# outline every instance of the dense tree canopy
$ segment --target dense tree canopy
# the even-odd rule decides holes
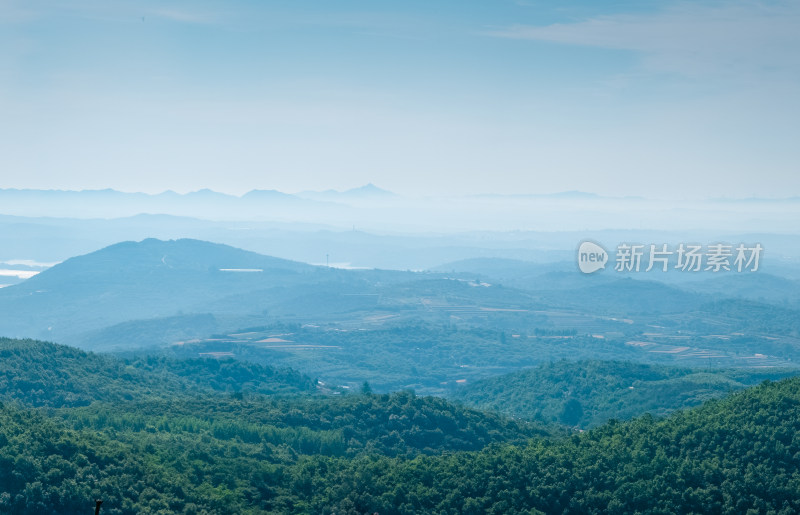
[[[613,418],[628,419],[646,413],[661,416],[678,409],[700,405],[705,401],[720,397],[768,379],[777,380],[798,375],[799,369],[696,369],[615,361],[569,361],[563,360],[482,380],[465,386],[455,391],[452,397],[470,406],[499,412],[510,416],[547,423],[557,422],[582,428],[595,427]]]
[[[265,395],[263,377],[275,388],[281,376],[292,384],[298,377],[288,372],[270,376],[267,368],[241,369],[227,362],[172,362],[156,359],[125,363],[44,343],[5,341],[1,350],[5,363],[14,363],[15,369],[4,368],[4,400],[0,407],[0,513],[91,513],[96,498],[103,499],[103,514],[324,513],[332,514],[479,513],[757,513],[781,515],[800,512],[800,378],[766,383],[661,419],[646,415],[627,422],[612,421],[589,431],[552,435],[536,426],[464,408],[436,398],[419,397],[408,391],[389,395],[363,394],[317,395],[294,384],[295,395]],[[46,392],[62,391],[59,403],[43,401]],[[564,417],[580,416],[580,411],[565,410]]]

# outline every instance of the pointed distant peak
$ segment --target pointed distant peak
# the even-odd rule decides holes
[[[207,188],[204,188],[199,190],[190,192],[184,195],[185,198],[189,198],[205,200],[214,199],[214,200],[231,199],[236,198],[228,194],[215,191]]]
[[[363,186],[347,190],[341,193],[348,195],[365,195],[373,196],[377,195],[386,196],[392,196],[396,195],[392,192],[378,187],[370,182]]]
[[[203,195],[212,194],[217,194],[219,193],[215,191],[208,188],[204,188],[197,190],[190,193],[199,194],[205,194]]]

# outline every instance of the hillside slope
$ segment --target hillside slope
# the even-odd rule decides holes
[[[300,263],[269,257],[223,245],[188,239],[165,241],[148,239],[140,242],[125,242],[113,245],[89,254],[69,259],[20,284],[0,289],[0,334],[7,336],[25,336],[66,342],[77,334],[134,319],[171,316],[186,312],[202,312],[202,305],[217,299],[254,290],[295,284],[299,282],[317,282],[328,277],[322,269]]]
[[[800,374],[800,369],[695,369],[612,361],[568,361],[564,360],[478,381],[458,389],[452,397],[469,406],[496,411],[510,416],[550,423],[556,422],[582,428],[594,427],[612,419],[627,419],[647,413],[659,416],[678,409],[696,406],[710,399],[720,397],[766,380],[777,380]]]
[[[108,404],[62,410],[52,417],[40,411],[0,404],[0,512],[75,513],[86,511],[96,497],[104,500],[103,512],[118,515],[141,513],[337,513],[434,514],[457,513],[523,514],[542,513],[797,513],[800,509],[800,378],[774,383],[767,383],[661,420],[646,416],[627,423],[613,422],[587,432],[557,439],[534,438],[525,445],[506,445],[531,431],[507,422],[496,424],[472,412],[463,413],[444,402],[419,398],[407,393],[388,396],[354,396],[325,404],[296,405],[265,404],[257,398],[179,398],[118,406]]]
[[[317,387],[313,380],[295,371],[228,359],[209,359],[171,360],[153,357],[125,361],[105,355],[89,353],[70,347],[46,342],[0,338],[0,399],[20,402],[29,406],[58,408],[84,406],[96,401],[115,403],[153,398],[163,398],[182,393],[241,392],[268,394],[285,394],[316,393]]]
[[[614,423],[556,442],[536,440],[524,447],[504,446],[483,451],[405,461],[382,459],[334,464],[320,458],[310,470],[326,470],[313,476],[316,489],[300,496],[316,513],[487,513],[491,514],[570,513],[742,513],[787,514],[800,513],[800,378],[758,386],[697,408],[677,413],[659,422],[646,416],[625,424]]]

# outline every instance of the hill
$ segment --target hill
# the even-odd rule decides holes
[[[589,275],[578,273],[574,262],[535,263],[511,259],[489,258],[475,258],[443,264],[431,270],[438,272],[454,272],[466,277],[477,277],[494,284],[501,284],[525,291],[539,304],[554,307],[584,310],[596,314],[674,313],[690,310],[712,299],[703,288],[683,289],[664,283],[668,276],[641,272],[635,279],[629,275],[613,272]]]
[[[611,419],[629,419],[646,413],[661,416],[673,411],[698,405],[710,399],[721,397],[768,379],[773,380],[800,375],[800,369],[695,369],[612,361],[560,361],[486,379],[467,385],[455,391],[452,398],[473,407],[496,411],[509,416],[550,423],[560,423],[582,428],[595,427]]]
[[[656,282],[630,279],[583,283],[581,273],[552,270],[541,276],[542,289],[524,290],[525,283],[497,284],[464,272],[445,273],[374,270],[343,270],[288,261],[198,240],[147,241],[120,243],[61,263],[23,283],[0,289],[0,335],[46,339],[94,350],[132,351],[142,349],[175,351],[188,358],[218,352],[268,364],[288,366],[337,384],[369,381],[383,391],[408,387],[429,393],[441,393],[457,381],[471,381],[556,359],[624,359],[689,366],[790,366],[799,359],[797,340],[797,311],[741,299],[721,299]],[[280,345],[269,345],[273,334],[294,333]],[[509,263],[490,260],[479,265],[500,270]],[[529,264],[510,264],[508,270],[525,274]],[[251,338],[241,336],[253,327],[265,329]],[[303,329],[271,330],[289,324]]]
[[[2,404],[0,408],[0,508],[3,512],[72,513],[86,511],[96,497],[104,500],[103,510],[116,515],[139,513],[435,513],[796,513],[800,508],[800,467],[796,458],[800,450],[800,378],[755,387],[660,420],[647,416],[626,423],[612,422],[587,432],[555,439],[537,437],[522,426],[455,408],[440,400],[419,398],[407,392],[383,397],[369,394],[333,400],[329,405],[310,398],[300,405],[264,403],[265,397],[183,397],[114,406],[108,403],[63,410],[54,414]],[[518,437],[527,434],[535,437],[522,445]]]
[[[683,411],[659,421],[647,416],[623,424],[615,422],[556,442],[535,440],[523,447],[503,446],[467,453],[405,461],[382,459],[332,463],[320,458],[315,465],[328,468],[313,477],[317,488],[300,498],[308,502],[312,513],[486,513],[494,514],[571,513],[795,513],[800,512],[800,464],[796,461],[800,446],[800,378],[755,387],[694,409]]]
[[[70,347],[46,342],[0,338],[0,399],[14,401],[30,406],[58,408],[84,406],[96,401],[114,403],[152,398],[162,398],[188,392],[201,393],[220,392],[224,393],[245,392],[265,394],[311,394],[318,390],[312,379],[295,371],[228,359],[210,359],[170,360],[163,358],[150,357],[134,360],[120,360],[107,355],[89,353]]]
[[[0,289],[0,335],[53,340],[92,349],[152,347],[280,320],[317,324],[324,323],[353,324],[372,319],[380,321],[388,315],[450,321],[450,310],[471,306],[469,317],[479,319],[487,317],[484,308],[517,309],[530,301],[529,296],[511,289],[480,285],[439,275],[385,270],[346,270],[305,264],[261,255],[224,245],[186,239],[166,241],[147,239],[140,242],[122,242],[89,254],[69,259],[20,284]]]
[[[170,347],[164,351],[168,355],[179,358],[188,358],[211,352],[229,352],[238,359],[293,368],[332,383],[356,388],[366,379],[379,393],[411,388],[420,393],[445,395],[464,384],[553,360],[568,359],[635,359],[641,352],[634,347],[620,343],[605,342],[589,337],[532,337],[473,327],[463,328],[453,325],[405,322],[401,324],[366,329],[363,325],[352,327],[311,327],[287,324],[243,329],[234,333],[224,333]],[[457,314],[465,319],[469,316],[464,307]],[[530,313],[522,313],[532,319]]]
[[[386,395],[372,395],[367,384],[360,395],[311,396],[316,386],[300,374],[226,360],[171,361],[154,357],[128,362],[43,342],[2,339],[0,349],[0,513],[80,513],[97,498],[104,499],[103,513],[260,513],[282,505],[277,485],[293,476],[304,482],[304,468],[312,455],[348,460],[364,456],[410,457],[481,449],[493,443],[516,442],[547,434],[539,427],[460,407],[441,399],[418,397],[409,391]]]
[[[164,241],[148,239],[140,242],[122,242],[89,254],[69,259],[22,283],[0,290],[0,334],[66,340],[81,333],[134,319],[176,315],[184,311],[197,312],[196,308],[211,300],[256,289],[320,280],[321,269],[300,263],[269,257],[223,245],[193,240]]]
[[[800,305],[800,281],[765,273],[760,273],[734,277],[722,277],[689,283],[683,288],[720,297],[731,297],[766,303],[776,304],[791,307],[797,309]]]

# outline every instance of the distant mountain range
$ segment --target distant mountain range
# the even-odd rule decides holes
[[[122,192],[111,189],[71,191],[63,190],[0,189],[0,215],[89,219],[111,219],[147,214],[169,215],[216,221],[252,221],[282,223],[323,224],[337,229],[356,228],[361,231],[403,233],[487,231],[597,231],[611,229],[633,229],[732,232],[766,232],[796,234],[795,220],[800,216],[800,203],[793,199],[727,201],[723,200],[663,200],[634,197],[613,197],[578,191],[542,194],[530,193],[461,195],[456,193],[427,194],[423,189],[418,196],[403,196],[370,184],[343,191],[332,190],[289,193],[267,189],[256,189],[239,196],[203,189],[187,193],[168,191],[156,194]]]
[[[304,191],[296,194],[297,197],[316,200],[344,201],[365,200],[384,200],[399,197],[395,193],[378,187],[371,183],[366,184],[366,185],[344,191],[330,190],[326,190],[321,192],[313,191]]]
[[[313,199],[271,190],[253,190],[240,196],[232,195],[204,189],[183,194],[167,191],[157,194],[120,192],[112,189],[71,191],[65,190],[0,189],[0,206],[3,213],[21,216],[96,218],[131,216],[143,213],[191,216],[206,219],[255,219],[291,217],[304,210],[346,212],[349,206],[333,202],[332,197]]]

